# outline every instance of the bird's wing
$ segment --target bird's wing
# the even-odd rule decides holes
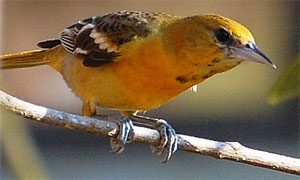
[[[127,11],[119,11],[121,12],[112,13],[99,16],[95,16],[78,22],[64,29],[60,35],[60,40],[63,46],[68,52],[84,56],[83,64],[88,67],[97,67],[114,61],[115,57],[119,56],[119,47],[124,44],[140,37],[145,37],[157,31],[160,25],[165,20],[173,18],[174,17],[166,14],[158,13],[132,12]]]

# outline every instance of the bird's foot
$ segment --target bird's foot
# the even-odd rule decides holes
[[[114,152],[118,154],[123,152],[125,148],[125,144],[132,141],[133,139],[134,132],[133,131],[133,125],[131,119],[136,123],[142,125],[146,126],[151,127],[159,131],[160,136],[160,140],[159,144],[150,146],[152,152],[160,156],[163,156],[162,161],[164,163],[168,161],[171,157],[173,153],[175,153],[178,148],[178,146],[177,148],[178,138],[175,131],[165,120],[159,119],[155,119],[141,116],[133,115],[134,116],[127,117],[125,116],[120,120],[116,123],[119,125],[119,132],[117,136],[118,137],[111,138],[110,144],[112,152]]]
[[[177,144],[178,142],[178,138],[175,131],[165,120],[160,119],[156,121],[156,125],[154,128],[159,131],[160,135],[160,143],[157,145],[150,145],[151,151],[156,154],[160,156],[161,155],[163,155],[162,162],[164,163],[168,161],[171,157],[173,153],[175,153],[178,148]]]
[[[131,119],[127,117],[121,117],[123,118],[116,123],[119,125],[119,132],[117,136],[118,137],[111,138],[110,142],[111,150],[111,151],[116,153],[119,154],[123,152],[125,148],[125,144],[132,141],[133,139],[134,132],[133,131],[133,125]]]

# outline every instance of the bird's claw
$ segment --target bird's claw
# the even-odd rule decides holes
[[[163,155],[162,163],[163,162],[167,162],[171,157],[171,156],[177,149],[178,138],[175,131],[165,120],[160,119],[155,122],[156,123],[154,128],[159,131],[160,135],[160,143],[157,145],[152,145],[150,146],[153,153],[157,154],[158,155]],[[125,144],[132,141],[133,139],[134,132],[133,131],[133,125],[131,120],[127,117],[124,117],[116,123],[119,125],[119,132],[117,136],[118,137],[111,138],[110,143],[111,148],[112,152],[119,154],[123,152],[125,148]]]
[[[123,118],[116,123],[119,125],[119,132],[117,136],[118,137],[112,137],[110,141],[111,151],[116,153],[119,154],[123,152],[125,148],[125,144],[131,142],[133,139],[133,133],[134,135],[133,129],[133,125],[131,120],[127,117],[121,117]]]
[[[161,144],[154,146],[156,145],[151,145],[150,147],[152,152],[158,155],[162,155],[162,153],[164,157],[162,160],[163,163],[167,162],[171,157],[171,156],[177,149],[178,138],[175,131],[165,120],[159,119],[156,123],[156,128],[160,133],[160,138],[161,136],[160,143]]]

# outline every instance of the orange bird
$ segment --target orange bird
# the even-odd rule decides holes
[[[227,71],[244,61],[254,61],[275,66],[258,48],[250,31],[240,24],[230,19],[217,15],[198,15],[187,17],[182,17],[160,13],[137,12],[131,11],[121,11],[87,18],[64,29],[57,39],[46,40],[37,44],[43,49],[0,56],[2,69],[30,67],[40,65],[48,65],[58,71],[75,94],[83,100],[82,112],[84,116],[90,116],[95,114],[96,106],[117,110],[125,116],[119,121],[120,131],[118,136],[111,140],[112,150],[119,153],[123,151],[128,138],[133,135],[131,117],[139,111],[144,111],[158,107],[174,98],[184,91],[202,82],[215,74]],[[153,148],[156,153],[165,155],[164,162],[166,162],[177,149],[177,136],[172,127],[164,120],[152,121],[142,123],[158,130],[161,135],[161,143]]]

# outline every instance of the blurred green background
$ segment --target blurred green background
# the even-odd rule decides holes
[[[262,64],[250,63],[244,63],[230,71],[216,76],[198,86],[198,93],[187,91],[172,101],[157,109],[147,112],[148,116],[159,117],[168,120],[179,133],[223,141],[237,141],[249,147],[295,157],[299,157],[299,98],[287,101],[275,106],[269,106],[265,101],[269,91],[279,75],[292,61],[299,51],[299,1],[194,1],[190,0],[182,1],[151,1],[143,0],[138,1],[2,1],[0,5],[1,10],[0,47],[1,54],[12,53],[27,50],[36,49],[37,42],[51,38],[56,38],[63,29],[77,21],[91,16],[125,9],[129,10],[165,12],[173,15],[187,16],[204,13],[214,13],[229,17],[243,24],[251,30],[254,35],[259,46],[277,66],[276,70]],[[93,136],[83,133],[36,123],[19,117],[3,110],[1,114],[1,179],[13,179],[17,178],[36,179],[152,179],[296,179],[296,176],[250,166],[178,151],[167,164],[161,164],[145,145],[139,144],[130,144],[122,155],[116,155],[109,152],[109,138]],[[81,102],[68,88],[59,74],[47,66],[35,67],[35,68],[1,71],[0,88],[5,91],[17,97],[30,102],[74,113],[80,114]],[[31,143],[34,148],[26,147]]]

